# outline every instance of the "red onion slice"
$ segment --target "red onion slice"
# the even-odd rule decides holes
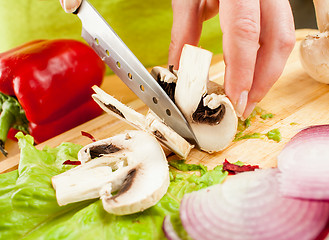
[[[82,136],[84,136],[89,138],[93,141],[91,142],[96,142],[97,141],[92,134],[89,133],[84,131],[81,131]]]
[[[70,160],[67,160],[63,162],[63,165],[81,165],[81,161],[75,160],[74,161]]]
[[[286,196],[313,199],[329,199],[329,186],[328,188],[329,180],[329,125],[318,125],[309,127],[299,132],[291,139],[278,156],[278,167],[281,173],[279,176],[280,186],[280,191]]]
[[[171,222],[170,215],[166,215],[168,216],[165,216],[162,226],[163,231],[165,235],[168,240],[181,240],[181,239],[175,231],[173,226]]]
[[[284,240],[288,239],[295,240],[307,240],[314,239],[322,230],[326,224],[329,214],[329,202],[282,197],[278,190],[279,186],[277,178],[278,169],[268,169],[266,170],[257,170],[254,172],[247,172],[232,176],[226,180],[223,184],[218,184],[184,196],[181,203],[180,214],[181,220],[185,229],[192,238],[200,240],[207,239],[211,240],[215,239],[268,240],[277,239]]]

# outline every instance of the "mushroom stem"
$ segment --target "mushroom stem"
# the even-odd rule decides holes
[[[106,211],[117,215],[125,215],[142,211],[156,204],[165,194],[169,185],[169,170],[167,160],[161,147],[157,140],[151,134],[141,131],[131,131],[89,144],[79,150],[78,158],[83,164],[52,178],[52,184],[56,192],[57,201],[60,206],[89,199],[100,198]],[[98,155],[95,157],[92,151],[96,151]],[[116,151],[108,151],[108,147]]]
[[[73,202],[77,202],[89,199],[99,198],[101,189],[106,185],[108,185],[116,180],[116,185],[111,187],[110,191],[116,191],[120,186],[127,171],[124,167],[123,163],[126,159],[116,156],[109,156],[105,158],[98,158],[63,173],[52,178],[52,184],[56,192],[57,201],[60,206],[66,205]],[[121,168],[123,168],[119,171],[115,171]],[[120,178],[121,182],[117,182]]]
[[[137,112],[133,109],[125,105],[116,99],[112,96],[104,92],[103,90],[94,85],[93,90],[97,93],[92,95],[92,96],[99,106],[108,113],[117,117],[127,122],[131,125],[137,128],[147,132],[155,136],[160,143],[180,157],[186,159],[193,146],[187,142],[187,141],[168,126],[152,112],[150,110],[146,116]],[[172,74],[168,70],[166,73]]]
[[[195,111],[200,102],[202,97],[207,93],[207,86],[209,70],[211,62],[212,57],[212,53],[206,50],[189,45],[184,45],[181,56],[180,61],[178,72],[178,78],[176,86],[175,97],[176,104],[187,118]]]

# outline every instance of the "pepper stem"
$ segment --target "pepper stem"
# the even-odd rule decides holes
[[[12,96],[8,96],[2,93],[0,93],[0,113],[1,111],[0,120],[0,151],[1,151],[3,155],[7,156],[8,153],[5,149],[5,142],[7,139],[8,131],[13,127],[22,126],[22,129],[27,129],[27,121],[24,110],[22,108],[18,101],[13,97]]]
[[[11,104],[7,101],[2,104],[2,111],[0,117],[0,141],[4,142],[2,143],[4,144],[7,138],[7,136],[8,132],[14,123],[15,121],[15,117],[11,112],[10,110]]]

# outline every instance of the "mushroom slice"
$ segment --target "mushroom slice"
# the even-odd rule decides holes
[[[184,45],[181,56],[175,93],[175,103],[180,109],[187,120],[190,124],[198,141],[200,149],[210,153],[223,150],[233,140],[237,130],[237,117],[233,106],[230,101],[223,93],[222,87],[213,82],[209,82],[208,77],[212,53],[206,50],[189,45]]]
[[[78,155],[78,159],[86,162],[81,165],[52,178],[52,184],[56,192],[56,197],[59,205],[65,205],[74,202],[101,197],[103,206],[106,211],[117,215],[122,215],[134,213],[145,210],[158,202],[165,194],[169,185],[169,170],[166,157],[160,145],[152,135],[142,131],[129,131],[126,133],[120,134],[107,139],[101,140],[87,145],[81,149]],[[92,153],[94,149],[107,149],[108,145],[110,149],[117,149],[113,153],[97,151],[99,155],[95,159]]]
[[[177,71],[176,71],[172,68],[175,66],[171,65],[170,65],[168,69],[158,66],[154,67],[151,71],[151,74],[153,77],[163,89],[167,94],[172,101],[174,102],[174,94],[176,86],[177,78]]]
[[[96,92],[92,96],[95,102],[106,112],[118,118],[139,129],[145,130],[146,123],[144,115],[137,112],[131,108],[122,103],[118,100],[104,91],[96,85],[91,88]]]
[[[154,113],[150,110],[149,111],[146,116],[147,128],[148,132],[150,132],[164,145],[181,158],[186,159],[188,155],[193,147],[193,145],[192,145],[183,138],[177,133],[161,121],[159,117]]]
[[[154,113],[150,112],[145,116],[137,112],[131,108],[125,105],[116,99],[112,96],[108,94],[98,87],[94,85],[93,90],[97,93],[92,95],[94,99],[104,111],[117,117],[124,120],[133,126],[137,128],[145,131],[150,133],[156,137],[160,143],[180,157],[185,159],[193,147],[194,146],[190,144],[182,137],[173,130],[157,117]]]

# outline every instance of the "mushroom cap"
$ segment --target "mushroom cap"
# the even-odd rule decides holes
[[[238,120],[233,106],[229,99],[224,95],[220,95],[212,94],[207,96],[215,98],[213,102],[206,98],[203,100],[209,101],[208,103],[211,107],[212,103],[215,106],[222,105],[225,109],[225,113],[219,124],[211,125],[203,123],[203,124],[191,122],[191,126],[199,142],[200,149],[211,153],[220,151],[226,148],[233,140],[235,136],[237,129]]]
[[[324,83],[329,84],[329,33],[324,31],[323,33],[319,33],[315,35],[309,35],[301,42],[300,49],[300,60],[302,65],[304,69],[311,77],[317,81]]]
[[[101,194],[101,197],[104,209],[108,212],[118,215],[122,215],[134,213],[145,210],[158,202],[164,195],[167,191],[170,182],[169,175],[169,169],[165,154],[156,139],[151,135],[145,132],[139,131],[132,131],[128,133],[131,138],[127,138],[120,135],[122,141],[128,141],[130,146],[133,146],[130,151],[126,153],[129,171],[124,180],[124,181],[117,194],[113,196],[106,193]]]

